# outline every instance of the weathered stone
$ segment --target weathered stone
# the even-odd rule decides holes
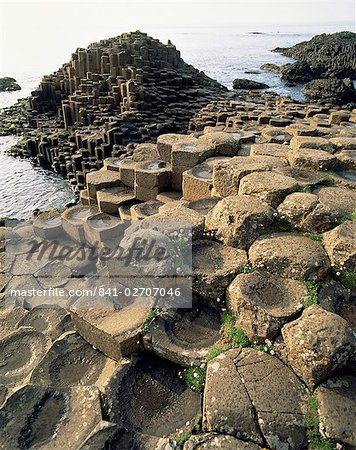
[[[103,188],[121,186],[120,176],[118,172],[107,170],[101,170],[94,172],[88,173],[86,177],[86,181],[88,188],[89,197],[92,199],[96,199],[96,193]]]
[[[263,344],[267,338],[272,339],[278,334],[283,325],[300,312],[307,297],[308,293],[303,283],[295,280],[286,279],[264,272],[255,272],[248,274],[241,274],[237,276],[227,289],[227,303],[234,314],[236,318],[236,327],[243,329],[249,339],[254,342],[259,344]]]
[[[32,328],[27,328],[23,327],[4,337],[0,342],[0,384],[4,385],[8,388],[14,389],[27,383],[33,370],[43,357],[48,349],[51,343],[50,339],[43,334]]]
[[[351,112],[349,111],[342,110],[340,111],[335,111],[331,112],[329,118],[329,122],[332,124],[340,125],[340,123],[344,122],[348,122],[350,117],[351,117]]]
[[[179,143],[173,145],[171,156],[171,165],[172,169],[171,182],[173,190],[181,190],[182,188],[183,172],[192,168],[198,164],[202,163],[208,158],[214,155],[214,149],[200,145],[196,142],[186,143],[177,142]]]
[[[286,132],[287,132],[292,136],[317,136],[318,132],[316,128],[308,125],[296,123],[297,124],[292,124],[286,127]]]
[[[218,448],[222,450],[259,450],[262,448],[256,444],[251,442],[247,442],[237,439],[232,436],[213,433],[207,433],[200,435],[195,435],[189,438],[185,443],[182,450],[212,450]]]
[[[120,187],[104,188],[97,192],[96,196],[99,209],[100,212],[105,213],[111,214],[118,215],[118,208],[122,205],[131,201],[135,199],[134,191],[126,186],[118,186]]]
[[[341,150],[356,150],[356,138],[354,137],[347,137],[337,136],[339,137],[332,138],[331,137],[330,142],[336,149]]]
[[[99,243],[103,243],[111,240],[116,237],[120,235],[125,228],[125,223],[117,217],[111,215],[106,213],[100,213],[89,216],[85,219],[84,226],[84,230],[86,242],[95,246]]]
[[[112,420],[120,426],[133,431],[156,437],[164,437],[177,434],[177,428],[191,431],[193,424],[193,420],[200,408],[200,393],[192,391],[178,375],[179,367],[167,361],[162,360],[152,355],[133,356],[131,361],[121,366],[105,388],[105,392],[112,400]]]
[[[33,447],[51,450],[67,450],[80,447],[87,439],[95,428],[101,421],[101,410],[98,389],[92,386],[81,386],[61,390],[50,388],[28,385],[17,391],[8,399],[1,412],[2,420],[0,426],[0,449],[4,450],[20,448],[29,448]]]
[[[301,318],[282,327],[282,333],[287,349],[288,360],[293,369],[303,380],[307,385],[314,386],[329,377],[336,371],[344,367],[355,354],[355,338],[346,321],[339,316],[324,310],[316,304],[303,311]]]
[[[351,271],[355,270],[356,262],[356,248],[355,244],[356,240],[356,222],[352,221],[347,221],[332,230],[323,234],[323,241],[324,247],[333,265],[338,269],[343,269]]]
[[[186,200],[197,200],[211,197],[211,192],[213,184],[213,170],[209,165],[205,164],[200,164],[187,171],[183,172],[183,181],[182,186],[183,198]]]
[[[338,161],[336,157],[325,151],[313,149],[303,148],[298,150],[290,150],[288,153],[288,160],[291,166],[296,167],[301,167],[319,171],[325,171],[334,169],[338,166]]]
[[[193,239],[198,239],[202,236],[204,229],[204,225],[205,221],[203,215],[191,209],[184,206],[181,206],[177,208],[169,209],[144,219],[144,222],[151,223],[160,222],[163,224],[168,223],[177,225],[179,222],[188,223],[191,225],[192,235]]]
[[[33,308],[22,318],[18,324],[19,327],[31,327],[44,334],[54,340],[58,339],[63,333],[74,330],[74,326],[71,320],[70,314],[65,310],[61,308]]]
[[[321,434],[327,438],[342,444],[356,447],[356,434],[354,425],[356,417],[356,378],[352,376],[344,376],[331,379],[322,384],[316,391],[320,424],[319,427]]]
[[[82,242],[86,241],[84,229],[84,225],[85,219],[98,212],[96,209],[85,206],[73,206],[62,213],[61,217],[63,229],[67,233],[69,237],[75,241]]]
[[[298,190],[298,184],[296,180],[290,177],[270,171],[263,172],[256,172],[243,177],[240,182],[239,189],[239,195],[252,195],[269,204],[273,207],[277,207],[282,202],[286,196],[294,191]]]
[[[304,227],[307,230],[322,232],[326,231],[334,227],[338,220],[353,213],[354,211],[356,200],[356,192],[351,190],[337,187],[324,187],[313,193],[318,194],[319,203],[309,215],[305,218]]]
[[[236,89],[250,90],[263,89],[270,88],[267,84],[247,79],[235,79],[233,82],[233,88]]]
[[[213,209],[220,200],[219,198],[213,197],[209,197],[211,198],[206,198],[193,201],[187,201],[185,204],[186,207],[194,210],[205,217],[206,217],[209,212]]]
[[[268,126],[263,129],[261,133],[262,138],[268,142],[268,143],[275,144],[287,144],[291,140],[291,136],[285,131],[280,128],[282,127],[276,127]],[[274,156],[276,155],[272,155],[270,156]]]
[[[259,235],[263,228],[269,225],[273,222],[273,216],[274,210],[268,205],[255,197],[243,195],[238,195],[224,198],[208,213],[205,226],[205,230],[215,232],[218,239],[223,240],[224,244],[244,249],[248,248]]]
[[[281,79],[287,81],[290,85],[294,85],[307,82],[313,79],[313,72],[311,68],[308,63],[297,61],[299,62],[285,64],[280,67],[280,73]]]
[[[155,200],[158,194],[165,191],[169,187],[171,175],[170,168],[168,167],[166,162],[159,160],[154,160],[152,161],[146,161],[138,163],[135,167],[135,183],[134,185],[136,198],[143,201]]]
[[[82,337],[75,333],[67,333],[53,344],[51,348],[46,355],[33,371],[30,383],[43,386],[54,386],[58,388],[63,388],[79,385],[85,386],[94,385],[100,388],[115,370],[117,366],[116,362],[108,358],[85,341]]]
[[[309,100],[317,100],[329,103],[340,105],[354,102],[356,97],[356,93],[351,79],[340,80],[335,78],[328,79],[317,79],[312,81],[302,88],[302,92],[306,95]]]
[[[277,359],[262,352],[250,349],[234,349],[220,355],[209,362],[207,370],[206,385],[204,395],[204,428],[208,431],[214,431],[231,435],[260,444],[265,440],[270,448],[301,449],[306,445],[306,429],[303,406],[306,396],[306,390],[293,372]]]
[[[180,134],[163,134],[157,138],[157,146],[159,157],[164,161],[170,164],[171,162],[172,149],[173,145],[178,143],[187,144],[194,144],[197,140],[193,137]]]
[[[285,160],[287,160],[287,155],[289,148],[288,146],[280,144],[273,143],[270,143],[266,144],[252,144],[251,146],[250,155],[253,156],[271,156],[281,158]]]
[[[143,143],[145,144],[140,144],[135,147],[133,154],[133,160],[137,162],[147,161],[159,159],[159,153],[158,155],[157,145],[148,143]]]
[[[10,308],[0,307],[0,339],[9,334],[17,330],[19,322],[26,316],[27,312],[24,308],[18,308],[8,307]]]
[[[62,231],[62,226],[60,213],[55,210],[42,213],[37,216],[33,224],[33,228],[35,235],[43,239],[54,240]]]
[[[283,202],[279,205],[277,209],[279,214],[289,222],[299,229],[303,229],[304,220],[313,210],[317,206],[318,202],[318,196],[314,194],[308,193],[299,192],[295,192],[287,196]]]
[[[200,137],[198,141],[198,147],[208,147],[213,149],[215,155],[220,156],[236,156],[240,147],[240,134],[236,133],[220,132],[209,132]]]
[[[216,196],[225,197],[238,194],[240,180],[245,176],[253,172],[259,172],[287,165],[281,159],[269,156],[253,156],[247,157],[241,156],[237,156],[226,162],[215,163],[213,170],[213,189],[212,194]]]
[[[310,186],[308,187],[316,186],[321,184],[325,181],[322,175],[310,170],[301,168],[291,167],[287,166],[289,167],[285,167],[274,169],[275,172],[294,178],[300,185],[305,186]]]
[[[296,136],[298,137],[293,137],[290,143],[290,147],[295,150],[301,149],[305,148],[310,149],[322,150],[331,153],[333,152],[333,148],[328,139],[320,137],[308,136]]]
[[[149,217],[159,212],[159,208],[163,205],[165,204],[160,201],[155,200],[151,200],[146,202],[137,204],[130,207],[131,217],[132,220],[142,220],[147,217]]]
[[[249,257],[252,263],[256,266],[261,266],[274,274],[289,278],[300,279],[320,279],[326,274],[329,268],[330,264],[328,257],[320,244],[304,236],[290,233],[276,233],[258,238],[252,245],[249,250]]]
[[[88,342],[110,357],[118,361],[124,356],[131,354],[139,348],[139,338],[142,325],[146,319],[148,312],[148,308],[138,308],[131,307],[118,310],[110,311],[97,308],[90,310],[86,310],[78,308],[72,308],[73,321],[79,334]]]
[[[3,77],[1,78],[0,79],[0,92],[8,92],[21,90],[21,88],[19,84],[18,85],[16,81],[14,78],[10,77]]]
[[[145,349],[152,351],[165,359],[183,366],[201,365],[210,349],[220,338],[220,313],[216,310],[206,305],[197,304],[191,309],[182,309],[177,311],[169,310],[165,313],[160,314],[151,325],[148,332],[144,337],[144,343]]]
[[[247,264],[247,256],[245,251],[237,249],[205,239],[193,242],[192,255],[193,283],[193,291],[208,302],[220,298],[224,298],[226,288],[243,267]]]

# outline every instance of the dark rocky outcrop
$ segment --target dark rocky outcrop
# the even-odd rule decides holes
[[[319,100],[327,103],[340,104],[340,105],[350,103],[356,102],[356,92],[352,80],[348,79],[340,80],[336,78],[331,78],[329,79],[317,79],[312,81],[305,86],[301,91],[311,100]]]
[[[235,79],[233,82],[233,88],[236,89],[254,90],[259,89],[265,89],[270,87],[264,83],[258,82],[253,80],[245,79]]]
[[[314,78],[314,73],[310,66],[306,63],[301,61],[299,62],[282,65],[280,68],[280,77],[291,85],[293,85],[310,81]]]
[[[279,73],[280,69],[281,68],[277,65],[272,63],[266,63],[260,66],[262,67],[259,67],[263,70],[271,71],[272,72]]]
[[[309,41],[302,42],[290,48],[276,48],[273,51],[306,63],[315,70],[320,71],[320,78],[337,78],[341,79],[347,77],[356,78],[356,34],[351,32],[338,32],[340,33],[318,35],[314,37]]]
[[[2,77],[4,78],[0,78],[0,92],[4,92],[21,90],[21,88],[17,83],[15,79],[11,77]]]

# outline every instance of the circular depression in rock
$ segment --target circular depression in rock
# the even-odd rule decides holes
[[[66,417],[68,412],[68,400],[65,394],[59,392],[54,390],[47,390],[34,407],[27,420],[25,425],[21,431],[18,441],[18,445],[21,450],[32,449],[48,444],[53,438],[57,432],[61,424]]]
[[[185,383],[179,376],[180,367],[174,364],[151,355],[143,354],[133,358],[132,362],[123,375],[116,386],[111,387],[109,394],[113,401],[113,421],[119,423],[125,423],[125,428],[156,436],[167,436],[176,432],[177,428],[184,427],[187,421],[192,421],[200,409],[200,394],[189,389]]]
[[[178,310],[175,318],[171,321],[166,323],[166,331],[167,333],[175,344],[180,346],[192,348],[204,348],[209,347],[218,341],[220,336],[220,325],[221,327],[220,315],[218,311],[206,305],[201,305],[198,307],[194,307],[191,309],[184,309]]]
[[[27,376],[36,365],[42,357],[47,349],[48,341],[44,335],[34,330],[22,330],[7,336],[2,340],[0,342],[0,384],[3,384],[9,387]]]
[[[54,344],[46,356],[32,374],[31,382],[44,385],[51,385],[61,387],[68,387],[78,385],[86,386],[95,384],[99,377],[105,364],[106,357],[90,345],[79,336],[75,335],[70,335],[65,338],[58,341]]]

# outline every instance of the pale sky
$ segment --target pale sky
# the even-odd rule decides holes
[[[63,1],[48,0],[35,2],[29,1],[11,1],[0,0],[0,73],[11,72],[22,63],[25,71],[34,69],[39,56],[48,59],[53,70],[60,64],[68,60],[71,53],[79,46],[85,47],[90,43],[104,38],[118,35],[125,31],[146,30],[153,36],[158,29],[166,29],[164,36],[169,37],[169,31],[179,27],[226,27],[250,27],[251,31],[259,31],[265,28],[278,30],[327,25],[355,31],[355,0],[225,0],[212,2],[203,0],[127,1],[111,1],[103,0],[95,2],[62,0]]]

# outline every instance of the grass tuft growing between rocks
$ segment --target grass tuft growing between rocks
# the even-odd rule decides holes
[[[200,392],[203,390],[205,383],[206,373],[206,369],[201,367],[193,367],[195,366],[184,369],[184,370],[182,374],[182,377],[188,386],[188,387],[194,391]]]
[[[323,242],[323,238],[322,234],[318,234],[309,232],[305,234],[307,235],[306,236],[312,240],[321,242],[322,240]]]
[[[184,443],[193,435],[190,433],[186,433],[179,435],[175,436],[174,440],[177,444],[179,447],[183,447]]]
[[[338,278],[342,285],[351,290],[356,290],[356,272],[350,271],[340,271],[340,274]]]
[[[150,311],[149,311],[146,319],[141,328],[141,332],[143,336],[144,335],[147,334],[149,330],[151,325],[155,319],[158,315],[158,310],[156,309],[150,309]]]
[[[337,225],[340,225],[346,222],[347,221],[356,221],[356,212],[345,215],[345,216],[342,217],[337,219]]]
[[[316,282],[311,280],[308,280],[304,282],[306,288],[308,292],[308,296],[305,301],[304,304],[304,308],[306,308],[310,306],[318,303],[318,287]]]
[[[309,444],[309,448],[312,450],[334,450],[336,447],[331,441],[321,436],[319,429],[319,422],[318,403],[314,394],[308,399],[307,406],[306,424],[307,428],[307,436]]]
[[[320,172],[321,175],[324,179],[324,185],[328,186],[329,187],[335,186],[335,181],[331,175],[327,172]]]
[[[311,193],[312,191],[310,187],[306,185],[298,185],[298,191],[304,193]]]

